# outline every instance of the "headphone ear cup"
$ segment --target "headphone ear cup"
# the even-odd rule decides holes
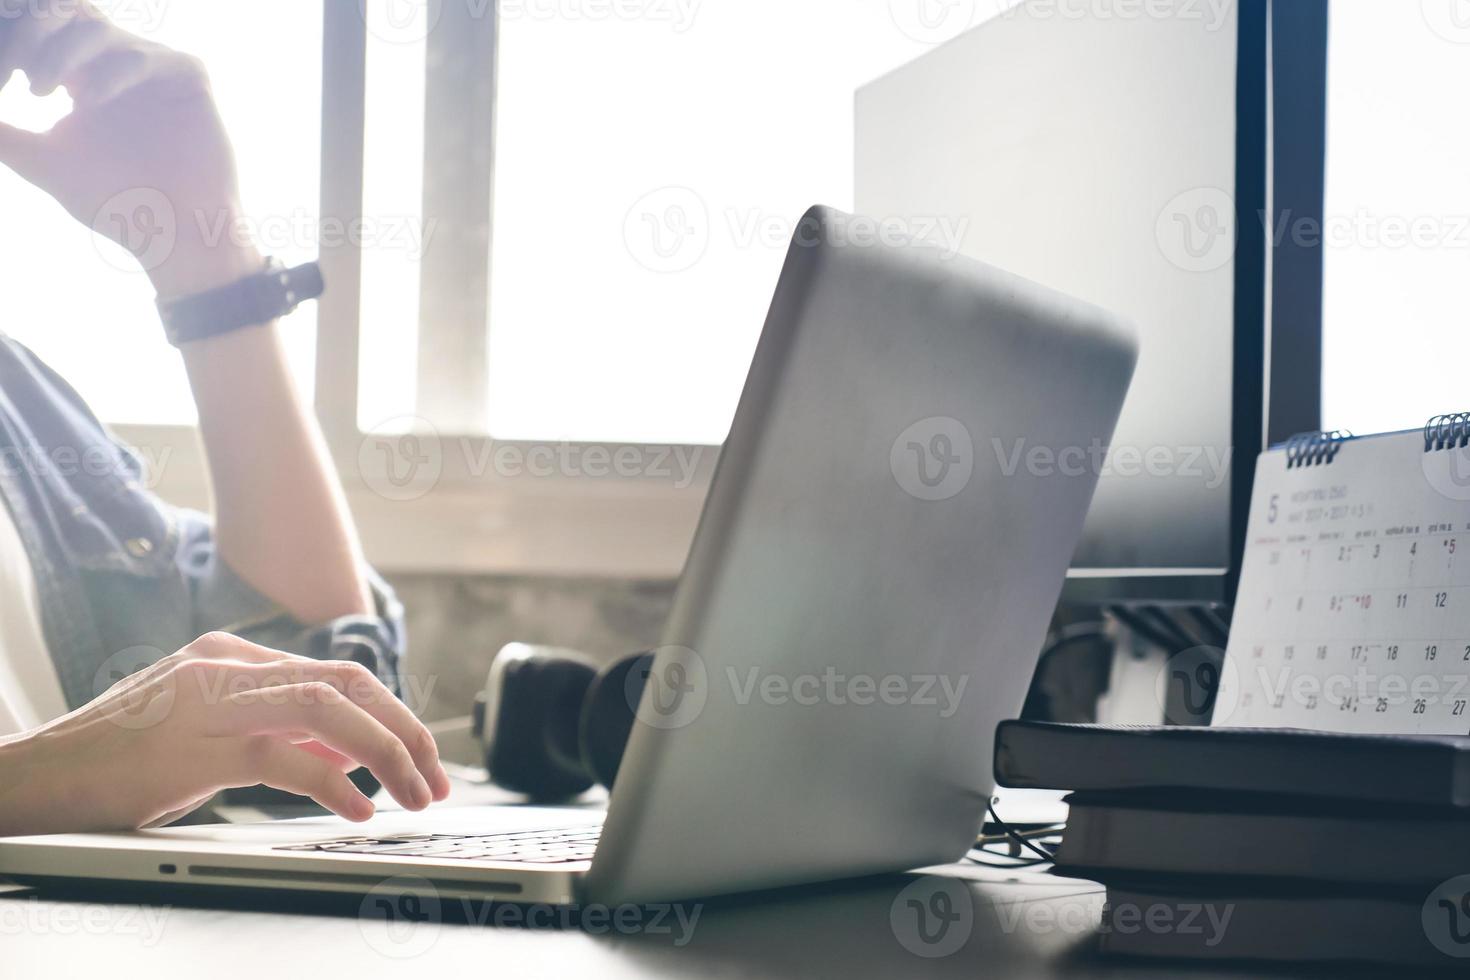
[[[512,644],[501,650],[492,664],[486,687],[477,706],[476,731],[480,736],[491,781],[501,787],[542,801],[569,799],[592,787],[594,779],[583,764],[579,749],[579,724],[587,692],[598,672],[572,651]]]
[[[614,784],[636,716],[636,711],[655,656],[651,653],[643,653],[617,661],[599,672],[587,691],[582,710],[579,727],[580,754],[584,765],[601,785],[611,789]]]

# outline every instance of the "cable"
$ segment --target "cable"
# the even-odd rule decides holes
[[[1004,821],[999,817],[995,810],[993,800],[988,805],[987,809],[992,822],[1001,829],[1003,833],[1020,847],[1037,855],[1046,863],[1052,863],[1055,859],[1055,855],[1034,844],[1031,840],[1014,830]]]
[[[1154,626],[1131,611],[1122,607],[1113,607],[1108,610],[1110,614],[1131,631],[1155,646],[1165,651],[1170,651],[1176,649],[1171,638],[1159,632]]]
[[[1201,638],[1193,634],[1173,617],[1171,613],[1158,606],[1147,606],[1139,609],[1138,614],[1152,622],[1161,633],[1171,637],[1173,641],[1170,652],[1177,652],[1206,644]]]
[[[1217,617],[1211,617],[1203,608],[1192,607],[1185,611],[1189,617],[1206,636],[1210,645],[1224,647],[1228,641],[1228,627],[1224,627]]]

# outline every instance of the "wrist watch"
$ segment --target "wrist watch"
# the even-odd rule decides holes
[[[319,265],[314,263],[288,269],[279,259],[269,258],[263,271],[232,284],[198,294],[157,302],[168,341],[175,347],[254,326],[263,325],[293,313],[301,303],[319,298],[326,288]]]

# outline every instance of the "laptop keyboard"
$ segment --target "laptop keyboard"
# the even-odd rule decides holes
[[[393,857],[488,861],[533,864],[558,864],[591,861],[597,844],[601,828],[592,827],[482,835],[429,834],[380,837],[353,837],[308,844],[277,847],[281,851],[380,855]]]

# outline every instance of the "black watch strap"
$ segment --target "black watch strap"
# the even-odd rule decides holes
[[[160,300],[158,306],[169,342],[175,347],[253,326],[263,325],[290,314],[302,303],[319,298],[324,291],[325,285],[319,265],[315,263],[288,269],[278,259],[268,259],[266,267],[261,273],[211,291],[171,300]]]

